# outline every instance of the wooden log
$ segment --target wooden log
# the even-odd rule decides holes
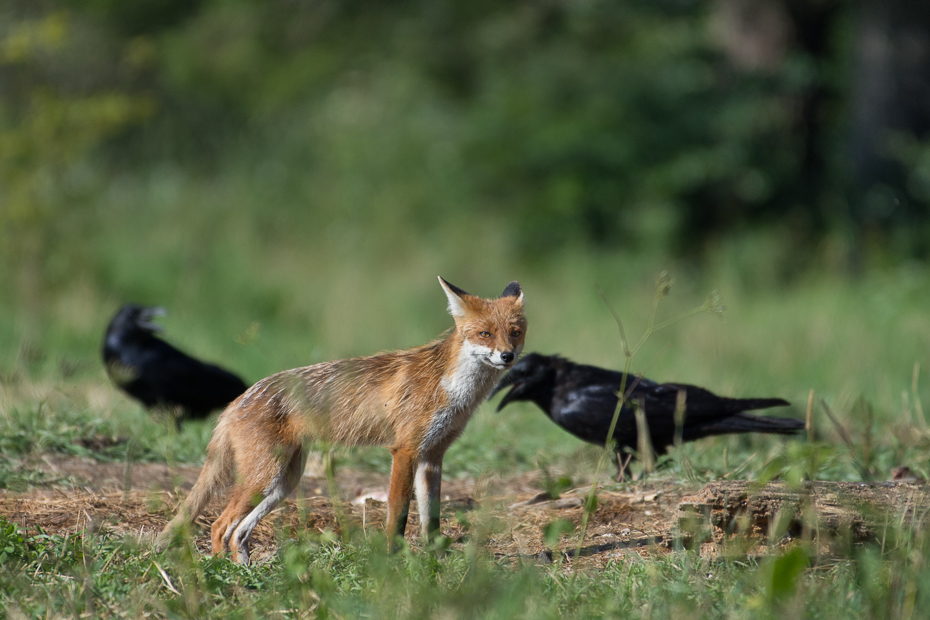
[[[806,482],[798,486],[790,486],[783,482],[758,483],[739,481],[723,481],[710,483],[693,495],[683,497],[678,507],[678,536],[687,547],[710,541],[719,542],[735,535],[767,538],[771,544],[785,537],[851,537],[855,542],[879,537],[890,528],[923,527],[930,516],[930,485],[907,482],[857,483],[837,482]]]

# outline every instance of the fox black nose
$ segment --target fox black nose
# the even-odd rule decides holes
[[[501,359],[503,362],[508,364],[514,360],[514,353],[509,351],[506,351],[501,353]]]

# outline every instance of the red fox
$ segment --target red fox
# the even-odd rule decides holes
[[[181,509],[155,540],[159,549],[168,546],[177,527],[193,522],[214,495],[232,487],[229,503],[211,528],[212,552],[230,551],[240,563],[248,564],[250,535],[259,522],[298,485],[305,463],[305,443],[320,439],[346,445],[380,445],[390,447],[393,457],[388,498],[387,533],[392,546],[395,536],[405,534],[410,499],[415,489],[423,537],[428,538],[438,532],[442,459],[450,444],[461,435],[472,414],[522,352],[527,327],[521,286],[511,281],[498,299],[488,300],[471,295],[440,278],[456,326],[438,340],[416,348],[353,359],[333,361],[280,372],[256,383],[226,408],[217,421],[201,473]]]

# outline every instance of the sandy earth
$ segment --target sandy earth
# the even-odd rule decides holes
[[[42,471],[51,483],[24,493],[0,491],[0,515],[34,533],[38,526],[48,533],[106,532],[149,540],[165,525],[199,474],[199,467],[144,463],[103,463],[90,459],[48,455],[27,464]],[[564,536],[552,555],[545,553],[544,527],[561,517],[580,527],[587,488],[570,489],[553,501],[539,496],[544,486],[539,472],[504,478],[444,480],[442,490],[442,532],[458,546],[478,535],[489,552],[502,559],[546,562],[549,557],[571,564],[577,537]],[[581,552],[581,564],[597,567],[626,554],[651,555],[670,550],[679,500],[697,489],[660,479],[627,487],[629,493],[598,489],[598,509],[591,515]],[[310,466],[297,492],[260,524],[253,535],[253,559],[260,561],[275,551],[277,543],[301,528],[336,532],[355,527],[365,532],[381,527],[386,511],[387,474],[337,468],[336,489],[344,517],[337,523],[326,479]],[[202,527],[196,537],[198,548],[209,553],[209,526],[223,507],[217,502],[197,520]],[[412,504],[412,516],[406,535],[412,547],[418,545],[416,509]]]

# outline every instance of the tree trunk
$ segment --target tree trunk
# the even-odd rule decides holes
[[[908,169],[916,164],[907,160],[916,156],[907,152],[909,141],[922,141],[930,137],[930,4],[911,0],[861,0],[859,9],[854,80],[851,108],[849,153],[854,175],[850,198],[851,213],[862,238],[859,245],[866,242],[877,243],[889,229],[896,228],[900,232],[911,230],[916,234],[905,235],[906,247],[898,247],[901,253],[924,255],[929,247],[920,226],[926,214],[927,196],[915,195],[909,186]]]

